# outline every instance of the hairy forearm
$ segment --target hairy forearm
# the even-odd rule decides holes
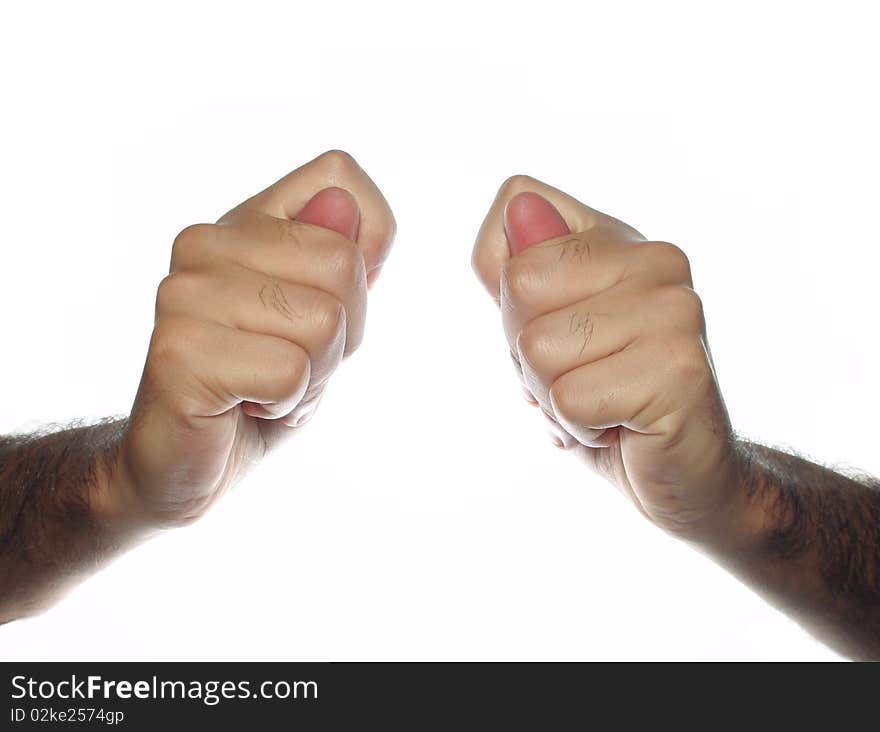
[[[703,549],[821,640],[844,655],[858,659],[880,659],[880,483],[873,479],[849,477],[793,455],[751,443],[740,443],[742,466],[740,490],[748,517],[739,524],[743,528],[732,542],[728,536],[716,542],[703,542]]]
[[[116,497],[122,480],[116,457],[126,420],[108,420],[96,425],[75,427],[45,434],[0,437],[0,623],[41,612],[79,579],[95,570],[133,541],[141,532],[118,514]]]

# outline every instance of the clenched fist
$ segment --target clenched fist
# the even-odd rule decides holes
[[[155,326],[139,389],[119,454],[119,469],[127,478],[117,511],[136,515],[158,526],[170,526],[195,520],[247,466],[285,435],[299,428],[312,415],[331,376],[343,357],[356,350],[363,336],[368,287],[378,274],[395,234],[395,220],[383,196],[363,170],[347,154],[331,150],[231,210],[215,224],[197,224],[182,231],[174,241],[170,272],[158,289]]]
[[[693,290],[688,260],[680,249],[668,243],[647,240],[630,226],[586,206],[558,190],[526,176],[517,176],[504,183],[480,230],[472,258],[476,274],[499,305],[507,342],[529,399],[549,420],[558,446],[578,451],[593,468],[617,485],[649,519],[670,532],[693,539],[728,528],[724,524],[743,512],[728,509],[738,499],[736,473],[739,469],[735,441],[712,366],[700,299]]]

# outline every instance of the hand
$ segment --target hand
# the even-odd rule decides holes
[[[171,526],[195,520],[248,466],[282,438],[304,424],[315,410],[329,378],[344,357],[357,349],[363,334],[368,285],[376,279],[395,234],[395,222],[388,204],[365,172],[347,154],[332,150],[303,166],[223,216],[217,224],[197,224],[183,230],[174,241],[170,272],[158,289],[155,325],[143,375],[119,455],[120,483],[117,512],[134,513],[156,526]]]
[[[528,398],[549,420],[557,446],[577,451],[588,464],[619,487],[651,521],[670,532],[692,539],[727,530],[739,512],[729,508],[739,498],[736,489],[739,466],[734,437],[717,383],[707,345],[701,301],[692,288],[689,262],[683,252],[672,244],[645,240],[636,230],[536,180],[520,175],[504,183],[480,230],[472,258],[476,274],[500,306],[504,331]]]

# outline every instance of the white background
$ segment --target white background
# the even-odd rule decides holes
[[[514,172],[534,175],[688,252],[705,305],[716,366],[734,424],[747,437],[795,447],[818,460],[880,472],[876,428],[878,211],[878,48],[868,4],[543,2],[187,4],[6,3],[0,19],[2,86],[0,200],[1,431],[24,430],[48,422],[128,413],[152,328],[155,287],[166,271],[172,237],[188,223],[214,220],[233,205],[329,147],[349,150],[383,189],[398,216],[399,240],[371,301],[365,345],[338,373],[310,427],[196,526],[167,534],[117,560],[44,616],[0,627],[0,659],[832,659],[836,657],[704,558],[656,531],[611,488],[553,447],[539,418],[521,399],[494,308],[468,269],[472,240],[499,183]]]

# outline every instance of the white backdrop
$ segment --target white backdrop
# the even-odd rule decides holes
[[[832,659],[836,657],[708,561],[650,527],[615,491],[551,445],[539,416],[521,399],[494,308],[468,269],[471,242],[499,183],[514,172],[534,175],[688,252],[705,305],[713,354],[734,424],[747,437],[795,447],[816,459],[880,473],[875,414],[878,403],[877,287],[878,113],[876,74],[880,58],[868,4],[544,2],[150,4],[5,4],[0,12],[0,62],[3,84],[0,148],[0,312],[2,316],[0,432],[128,412],[148,345],[156,284],[166,272],[172,238],[187,223],[214,220],[237,202],[329,147],[349,150],[385,192],[399,220],[397,245],[371,298],[365,345],[337,374],[313,423],[199,524],[161,537],[121,558],[44,616],[0,627],[2,659]]]

